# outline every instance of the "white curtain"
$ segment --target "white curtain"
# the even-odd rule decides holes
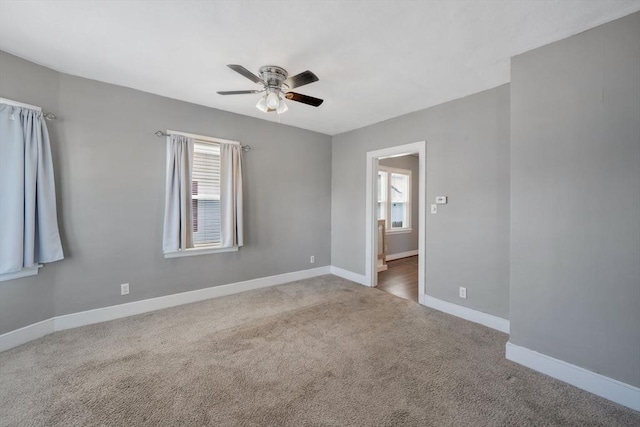
[[[221,178],[220,182],[221,212],[221,235],[222,239],[221,246],[226,247],[243,246],[243,206],[242,183],[242,152],[239,144],[233,144],[221,143],[220,148]]]
[[[56,206],[55,184],[49,136],[42,112],[27,108],[4,104],[0,104],[0,274],[16,272],[35,265],[64,259],[58,228]]]
[[[193,238],[192,215],[191,209],[192,201],[191,193],[192,171],[194,144],[192,139],[181,135],[170,135],[167,139],[166,187],[163,244],[164,253],[193,248]]]

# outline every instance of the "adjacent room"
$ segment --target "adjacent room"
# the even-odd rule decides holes
[[[32,1],[0,0],[0,426],[640,426],[640,0],[472,1]]]
[[[378,250],[378,258],[377,270],[378,282],[376,287],[397,296],[418,302],[418,259],[419,213],[418,209],[419,189],[419,155],[414,153],[378,159],[377,208],[377,214],[374,219],[378,224],[377,246]]]

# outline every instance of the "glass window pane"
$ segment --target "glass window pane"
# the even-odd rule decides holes
[[[217,244],[221,242],[221,233],[220,186],[220,150],[218,145],[194,142],[194,150],[192,176],[192,216],[194,244],[196,247]]]
[[[387,172],[383,171],[379,171],[378,174],[378,202],[385,202],[387,199],[387,186],[388,188],[387,182],[388,176]]]
[[[378,215],[377,219],[381,220],[382,219],[386,219],[386,204],[384,203],[378,203],[378,207],[377,212],[378,210]]]
[[[391,228],[408,228],[407,219],[407,203],[391,203]]]
[[[392,173],[391,176],[391,184],[390,189],[392,202],[407,202],[409,197],[408,193],[409,191],[409,176],[404,174]]]
[[[388,173],[384,171],[379,171],[378,174],[378,219],[386,219],[387,204],[386,202],[387,198],[388,180]]]

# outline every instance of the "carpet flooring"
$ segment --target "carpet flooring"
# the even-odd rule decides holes
[[[0,354],[0,426],[207,426],[605,426],[640,425],[640,414],[505,360],[506,334],[424,307],[405,299],[328,275],[270,288],[263,289],[55,333]]]

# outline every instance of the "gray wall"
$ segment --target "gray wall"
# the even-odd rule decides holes
[[[59,218],[66,260],[45,265],[38,276],[0,283],[0,334],[50,317],[142,299],[327,265],[330,261],[330,190],[331,138],[325,135],[161,97],[130,89],[57,73],[2,52],[0,56],[0,96],[42,106],[60,116],[51,126],[57,185]],[[255,148],[244,157],[245,245],[239,252],[166,259],[162,255],[162,234],[165,163],[165,142],[153,134],[157,129],[171,129],[235,140]],[[126,282],[132,286],[129,296],[120,296],[119,284]],[[309,264],[309,255],[315,255],[316,264]]]
[[[405,252],[418,250],[419,218],[419,159],[417,156],[410,155],[379,160],[379,164],[384,166],[401,169],[409,170],[412,172],[411,193],[411,225],[412,231],[408,233],[387,234],[386,239],[386,243],[387,247],[386,251],[387,255],[391,255]]]
[[[512,60],[512,81],[511,220],[511,342],[636,386],[640,386],[640,13],[635,14],[516,57]]]
[[[437,215],[427,214],[426,229],[427,248],[426,261],[426,278],[427,294],[448,301],[505,318],[509,315],[509,146],[509,85],[500,87],[333,137],[332,174],[332,265],[360,274],[365,274],[365,178],[366,152],[374,150],[419,141],[427,141],[426,191],[427,205],[434,202],[437,195],[449,196],[449,204],[440,207]],[[458,286],[468,287],[468,298],[464,300],[458,297]]]

